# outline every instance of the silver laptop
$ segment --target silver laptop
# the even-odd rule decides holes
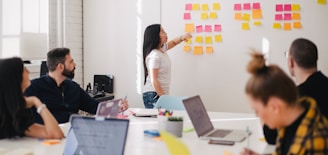
[[[183,103],[188,114],[199,138],[201,139],[208,140],[215,140],[228,141],[239,142],[243,140],[247,137],[247,133],[251,134],[250,133],[243,130],[239,130],[219,129],[215,129],[210,119],[203,103],[199,95],[197,95],[183,100]]]
[[[127,136],[129,124],[129,119],[119,119],[99,117],[92,117],[76,115],[72,115],[70,118],[71,127],[66,137],[66,141],[64,151],[64,155],[123,155],[125,147]]]

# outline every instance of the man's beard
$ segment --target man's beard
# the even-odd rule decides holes
[[[66,76],[68,78],[73,79],[75,74],[74,75],[75,66],[74,69],[70,71],[71,70],[66,69],[66,68],[65,66],[63,73],[62,71],[62,75]]]

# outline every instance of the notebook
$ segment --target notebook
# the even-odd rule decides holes
[[[98,117],[92,117],[76,115],[71,115],[70,120],[71,127],[66,137],[66,142],[64,150],[64,155],[89,155],[93,154],[98,155],[123,155],[125,147],[127,136],[129,124],[129,119],[121,119]]]
[[[199,95],[197,95],[183,100],[183,103],[188,114],[199,138],[201,139],[208,140],[216,140],[229,141],[238,142],[244,140],[248,135],[247,133],[251,134],[250,133],[243,130],[218,129],[215,129],[210,119],[203,103]]]
[[[98,106],[96,113],[96,116],[107,117],[112,117],[114,118],[118,116],[119,110],[119,106],[121,105],[122,99],[115,99],[117,100],[112,100],[104,101],[99,103]]]

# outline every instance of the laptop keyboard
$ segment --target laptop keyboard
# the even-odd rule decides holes
[[[210,137],[224,137],[231,132],[233,131],[229,130],[225,130],[219,129],[221,130],[214,130],[216,131],[208,135]]]

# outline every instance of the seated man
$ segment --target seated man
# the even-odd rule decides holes
[[[64,123],[68,122],[71,114],[74,114],[81,110],[88,112],[88,113],[95,114],[97,109],[98,103],[95,99],[88,95],[88,93],[83,90],[78,83],[71,80],[74,78],[74,71],[76,65],[70,54],[70,50],[67,48],[55,48],[47,53],[47,64],[49,72],[48,75],[42,76],[38,78],[31,81],[31,85],[26,89],[25,94],[27,96],[37,96],[47,107],[59,123]],[[43,122],[39,115],[37,115],[36,109],[32,108],[31,110],[37,123],[43,124]],[[120,110],[129,108],[127,101],[123,100]]]

